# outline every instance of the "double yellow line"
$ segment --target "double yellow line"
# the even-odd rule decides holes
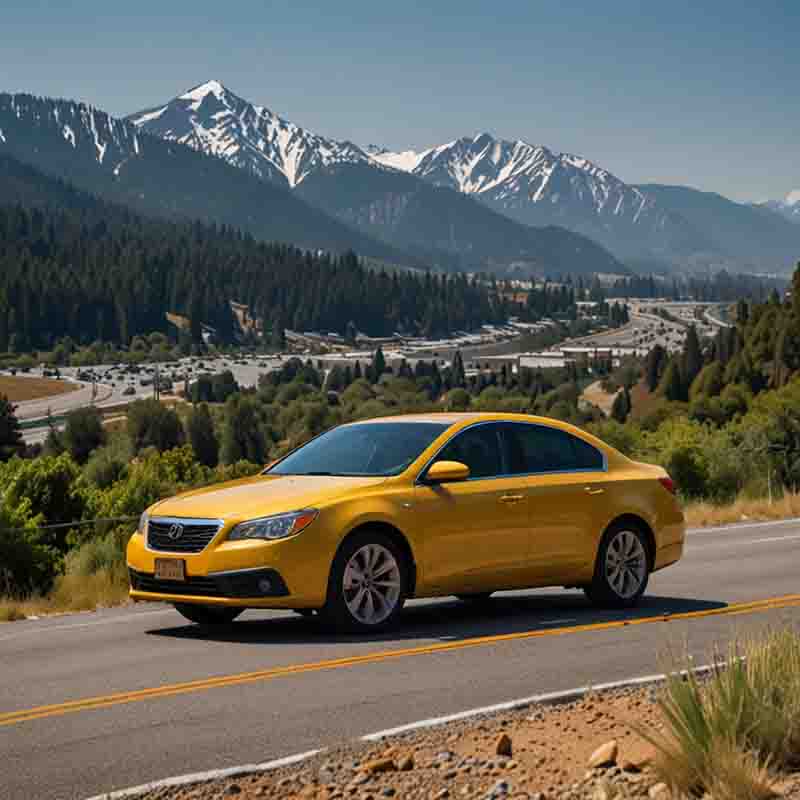
[[[403,658],[441,653],[506,642],[614,629],[629,626],[681,620],[689,620],[713,616],[749,614],[784,608],[800,606],[800,593],[756,601],[732,604],[718,608],[562,627],[477,637],[454,641],[307,663],[165,685],[151,688],[87,698],[0,714],[0,727],[78,712],[208,690],[293,676],[305,673],[337,669]]]

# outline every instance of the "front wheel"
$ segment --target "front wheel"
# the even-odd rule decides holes
[[[326,602],[320,613],[323,622],[338,629],[363,633],[380,631],[389,627],[397,621],[408,592],[408,568],[406,556],[400,547],[389,537],[379,532],[365,531],[346,540],[335,557],[331,570]]]
[[[202,625],[222,625],[231,624],[245,609],[208,606],[193,604],[175,603],[174,607],[180,614],[190,621]]]
[[[632,524],[619,524],[611,527],[604,535],[599,548],[592,583],[583,589],[592,602],[602,607],[623,608],[634,606],[645,592],[649,578],[650,566],[647,542],[642,531]]]

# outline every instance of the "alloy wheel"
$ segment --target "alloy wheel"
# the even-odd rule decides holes
[[[610,540],[606,553],[606,574],[609,587],[622,599],[628,599],[636,595],[647,575],[647,554],[640,538],[636,533],[628,530],[621,530]]]
[[[355,620],[364,625],[378,625],[389,617],[397,606],[401,596],[402,578],[399,564],[392,552],[381,544],[371,543],[363,546],[353,553],[346,565],[343,577],[344,599],[349,612]]]

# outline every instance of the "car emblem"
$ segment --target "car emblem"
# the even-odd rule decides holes
[[[182,537],[184,529],[182,524],[177,523],[173,523],[169,528],[167,534],[170,540],[176,541]]]

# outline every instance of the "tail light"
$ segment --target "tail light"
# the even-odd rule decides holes
[[[669,492],[674,495],[678,494],[677,493],[677,487],[674,481],[668,476],[659,478],[660,484]]]

